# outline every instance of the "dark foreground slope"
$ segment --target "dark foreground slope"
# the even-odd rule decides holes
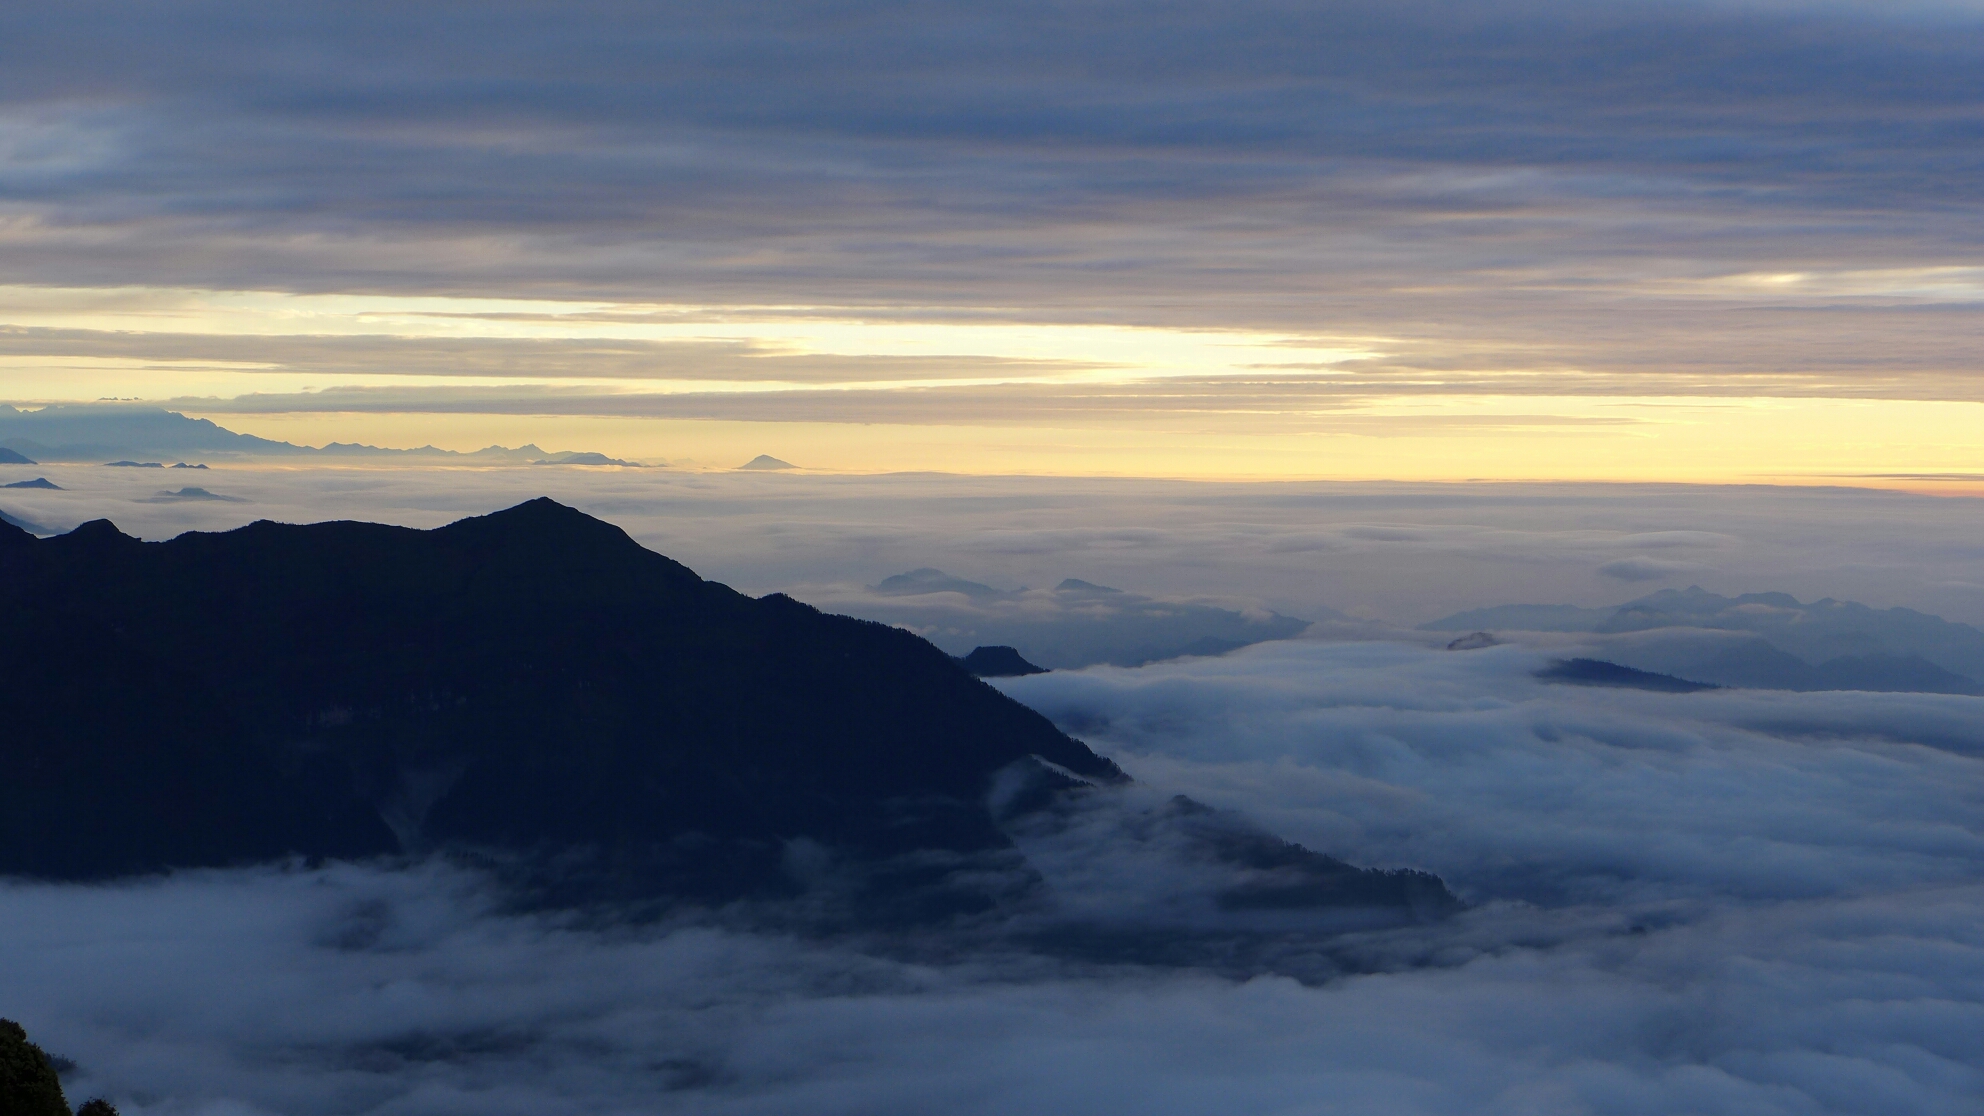
[[[1121,781],[1115,765],[972,676],[934,646],[900,629],[821,613],[781,595],[751,600],[635,543],[616,527],[544,499],[428,532],[363,523],[269,524],[146,544],[100,520],[49,540],[0,528],[0,873],[76,879],[297,855],[357,858],[453,847],[535,866],[568,899],[615,895],[733,897],[789,887],[793,840],[855,862],[942,865],[1012,846],[986,802],[995,775],[1037,756],[1047,780]]]

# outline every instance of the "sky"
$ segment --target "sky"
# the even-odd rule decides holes
[[[538,4],[153,4],[129,0],[10,11],[0,41],[0,398],[20,406],[111,398],[156,402],[264,437],[466,449],[524,442],[713,468],[767,452],[815,469],[1276,479],[1736,481],[1977,491],[1984,468],[1979,378],[1984,11],[1972,3],[1456,3]]]
[[[1134,668],[1095,666],[997,682],[1132,774],[1055,829],[1015,837],[1047,885],[1044,913],[881,938],[794,935],[778,912],[519,914],[494,882],[456,863],[267,865],[75,886],[0,879],[0,1011],[67,1060],[70,1100],[105,1094],[129,1116],[973,1113],[1615,1116],[1973,1113],[1984,1084],[1984,696],[1731,689],[1681,694],[1543,684],[1535,674],[1563,654],[1607,654],[1666,671],[1654,642],[1532,632],[1467,652],[1416,626],[1462,610],[1524,603],[1608,608],[1664,589],[1830,598],[1984,624],[1984,195],[1984,4],[1762,0],[1121,3],[207,3],[79,0],[0,13],[0,403],[143,402],[290,442],[595,451],[668,468],[446,467],[429,461],[215,460],[207,471],[0,465],[0,511],[58,532],[101,517],[146,540],[273,520],[357,519],[428,528],[549,494],[713,579],[911,628],[956,653],[992,625],[1050,648],[1171,615],[1316,620],[1300,637]],[[1140,817],[1178,793],[1358,865],[1436,871],[1469,909],[1423,928],[1350,934],[1207,912],[1199,870],[1136,836]],[[1042,945],[1035,917],[1184,943],[1182,964],[1127,964]],[[883,579],[926,568],[1000,591],[892,596]],[[1119,589],[1136,609],[1050,588],[1070,578]],[[730,471],[761,452],[802,467],[782,474]]]

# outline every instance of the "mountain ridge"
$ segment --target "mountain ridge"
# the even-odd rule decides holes
[[[427,531],[369,523],[273,524],[145,543],[98,519],[46,540],[0,526],[0,769],[0,873],[76,880],[302,856],[361,859],[451,852],[500,869],[537,903],[728,901],[804,890],[793,850],[812,848],[847,869],[859,910],[956,911],[996,902],[983,880],[1026,876],[990,794],[1020,770],[1028,803],[1128,781],[1118,766],[978,679],[922,637],[883,624],[823,613],[780,593],[752,599],[641,546],[614,525],[543,498]],[[1373,874],[1303,849],[1303,873],[1378,907],[1417,910],[1446,889],[1425,874]]]
[[[545,451],[533,444],[512,448],[497,446],[466,452],[424,446],[405,450],[339,442],[313,447],[237,433],[208,420],[158,407],[105,404],[59,404],[26,411],[0,403],[0,444],[34,455],[39,461],[92,462],[115,458],[214,456],[226,458],[374,458],[500,465],[608,465],[632,467],[637,464],[589,451]],[[24,456],[19,463],[35,464]]]
[[[1685,590],[1666,589],[1608,609],[1565,605],[1513,605],[1463,611],[1419,626],[1422,631],[1520,630],[1587,634],[1605,641],[1610,654],[1649,653],[1657,671],[1681,673],[1726,685],[1802,690],[1845,689],[1894,690],[1975,694],[1984,692],[1984,631],[1904,607],[1881,609],[1828,597],[1806,603],[1784,592],[1748,593],[1729,598],[1692,586]],[[1697,651],[1688,654],[1678,643],[1689,629],[1701,637]],[[1667,647],[1650,650],[1655,636],[1667,641]]]

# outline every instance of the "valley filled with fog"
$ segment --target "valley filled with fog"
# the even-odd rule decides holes
[[[993,682],[1131,774],[1058,826],[1013,832],[1052,908],[891,932],[815,933],[756,909],[679,910],[660,918],[519,911],[489,877],[450,862],[265,866],[97,885],[0,884],[0,1002],[71,1069],[71,1096],[106,1094],[134,1113],[1507,1113],[1966,1113],[1984,1087],[1984,698],[1972,693],[1756,686],[1694,675],[1758,640],[1814,669],[1886,669],[1911,658],[1962,681],[1984,613],[1984,512],[1975,501],[1850,490],[1576,485],[1227,485],[1066,479],[728,474],[570,468],[462,469],[219,466],[191,474],[75,466],[6,466],[0,483],[44,475],[58,488],[0,490],[0,512],[54,531],[103,517],[148,540],[271,520],[361,519],[428,527],[547,494],[607,520],[708,578],[914,629],[953,654],[1005,642],[1055,671]],[[1420,926],[1380,930],[1207,902],[1203,871],[1148,822],[1179,794],[1356,865],[1436,872],[1468,909]],[[1591,657],[1722,686],[1693,693],[1547,682],[1537,675],[1565,657]],[[1075,943],[1039,931],[1054,918],[1077,920],[1095,936]]]

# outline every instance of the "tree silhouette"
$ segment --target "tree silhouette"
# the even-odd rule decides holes
[[[118,1110],[107,1100],[100,1098],[95,1098],[84,1103],[77,1111],[76,1116],[119,1116]]]
[[[24,1028],[12,1020],[0,1019],[0,1114],[7,1116],[70,1116],[70,1111],[62,1090],[57,1072],[50,1058],[40,1047],[29,1041]]]

